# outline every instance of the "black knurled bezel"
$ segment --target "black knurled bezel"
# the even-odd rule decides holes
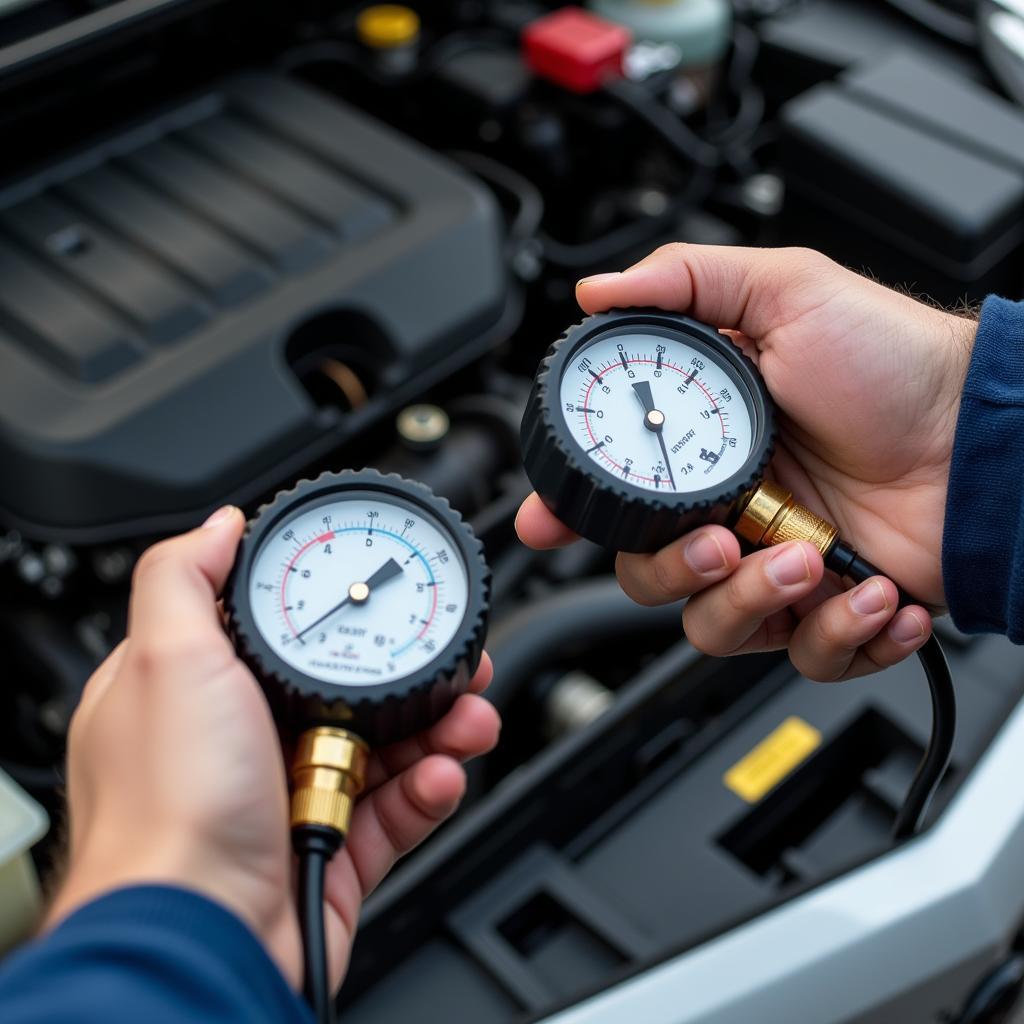
[[[371,469],[326,472],[313,480],[301,481],[258,509],[246,527],[223,597],[229,632],[239,655],[261,683],[281,730],[289,737],[315,724],[338,724],[350,729],[375,746],[395,742],[435,723],[467,688],[482,656],[489,608],[490,577],[482,545],[456,510],[422,484]],[[254,619],[248,595],[251,570],[265,538],[295,511],[335,496],[368,492],[405,501],[433,517],[457,547],[468,574],[467,609],[452,641],[430,663],[409,676],[379,684],[359,686],[327,682],[308,675],[281,659],[265,640]]]
[[[728,522],[739,500],[761,481],[774,451],[775,435],[774,404],[755,366],[732,341],[712,327],[680,314],[652,308],[618,309],[594,315],[571,327],[549,350],[538,369],[522,423],[521,438],[524,465],[536,492],[557,517],[574,531],[600,545],[613,550],[648,552],[657,550],[685,532],[705,522]],[[723,484],[670,499],[624,481],[586,457],[571,434],[561,410],[559,387],[565,367],[583,347],[600,337],[624,329],[652,329],[653,334],[678,333],[728,367],[730,376],[741,385],[749,397],[752,416],[753,445],[742,467]]]

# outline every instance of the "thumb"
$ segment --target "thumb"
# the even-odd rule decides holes
[[[131,598],[129,635],[134,639],[158,640],[162,643],[194,642],[215,632],[226,641],[216,603],[231,570],[245,521],[240,510],[232,506],[226,506],[216,512],[200,527],[180,536],[158,543],[144,553],[136,567]]]

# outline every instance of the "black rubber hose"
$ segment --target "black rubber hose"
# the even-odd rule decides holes
[[[667,232],[676,224],[684,206],[682,202],[674,202],[667,212],[655,217],[644,218],[620,226],[595,239],[577,243],[562,242],[542,232],[539,236],[545,261],[560,270],[579,271],[610,262],[643,245],[648,245]]]
[[[692,130],[673,112],[642,86],[624,79],[613,79],[604,84],[604,92],[633,113],[649,127],[672,152],[686,163],[709,170],[717,168],[720,163],[716,150]]]
[[[651,130],[673,155],[692,168],[692,172],[679,197],[683,204],[701,203],[711,191],[714,181],[714,173],[722,162],[718,150],[690,129],[683,120],[642,86],[625,79],[611,79],[603,85],[604,93],[629,110]]]
[[[454,149],[449,155],[474,173],[496,186],[514,198],[517,208],[508,229],[510,239],[520,242],[534,237],[540,229],[544,217],[545,207],[543,194],[529,179],[498,161],[479,153]]]
[[[335,1024],[335,1008],[332,996],[324,914],[324,890],[326,870],[328,864],[341,845],[340,835],[326,829],[311,827],[295,829],[293,833],[293,846],[298,856],[298,915],[303,947],[303,995],[313,1011],[317,1024]]]
[[[536,672],[550,665],[564,649],[583,642],[593,645],[615,637],[643,632],[678,630],[681,624],[681,603],[645,608],[636,604],[622,592],[615,577],[606,576],[559,588],[556,592],[528,603],[495,624],[490,633],[488,649],[495,666],[494,680],[484,695],[502,712]]]
[[[318,1024],[331,1024],[334,1018],[328,974],[323,900],[324,886],[327,858],[317,850],[303,853],[299,860],[298,882],[300,927],[303,941],[304,963],[303,994],[312,1009]]]
[[[956,725],[956,699],[951,674],[942,649],[934,633],[917,653],[929,684],[932,706],[932,731],[926,750],[915,774],[903,804],[897,815],[893,830],[893,839],[904,840],[919,831],[931,800],[943,778],[951,757]],[[874,576],[886,575],[840,540],[826,556],[826,568],[859,583]],[[900,606],[918,603],[900,590]]]

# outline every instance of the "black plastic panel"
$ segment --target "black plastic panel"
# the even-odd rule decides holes
[[[990,291],[1016,292],[1024,264],[1024,113],[980,85],[948,73],[948,69],[911,54],[899,53],[829,84],[820,85],[785,105],[781,112],[784,140],[781,150],[787,185],[787,236],[794,241],[818,247],[853,266],[866,265],[885,280],[906,285],[944,301],[982,298]]]
[[[500,217],[489,194],[442,159],[325,95],[281,78],[255,74],[238,78],[0,193],[0,516],[32,535],[88,542],[185,526],[216,502],[247,500],[319,455],[480,353],[504,311],[507,293],[501,254]],[[320,358],[339,358],[362,376],[370,401],[352,413],[311,398],[298,378]]]

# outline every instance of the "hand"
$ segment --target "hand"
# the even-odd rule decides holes
[[[610,308],[649,305],[686,312],[723,329],[757,364],[783,415],[773,474],[802,504],[838,525],[843,538],[892,575],[905,590],[936,609],[944,605],[940,558],[947,481],[958,409],[976,328],[974,321],[932,308],[844,269],[818,253],[804,250],[763,250],[674,244],[664,247],[625,272],[587,279],[578,285],[577,298],[588,314]],[[832,681],[865,674],[897,662],[922,646],[932,629],[929,613],[919,605],[898,610],[894,583],[879,576],[846,593],[811,545],[797,542],[740,558],[739,542],[727,528],[708,526],[682,538],[653,556],[619,554],[616,570],[624,590],[642,604],[658,604],[693,595],[684,612],[685,633],[695,646],[716,656],[787,647],[795,666],[809,678]],[[574,537],[532,494],[520,511],[516,526],[525,544],[543,548],[569,543]]]
[[[262,692],[226,637],[216,601],[231,567],[244,523],[239,510],[228,508],[210,518],[205,527],[154,546],[141,558],[134,577],[128,637],[90,679],[71,725],[68,758],[70,861],[67,877],[48,918],[51,924],[101,893],[136,883],[167,883],[201,892],[232,910],[250,926],[295,988],[301,981],[301,947],[293,894],[286,769],[277,732]],[[465,786],[461,762],[493,748],[500,727],[496,711],[479,694],[490,680],[491,668],[486,656],[470,687],[441,721],[418,736],[373,754],[368,771],[367,790],[357,806],[347,844],[329,865],[325,896],[329,951],[335,982],[342,978],[362,901],[396,862],[456,809]]]

